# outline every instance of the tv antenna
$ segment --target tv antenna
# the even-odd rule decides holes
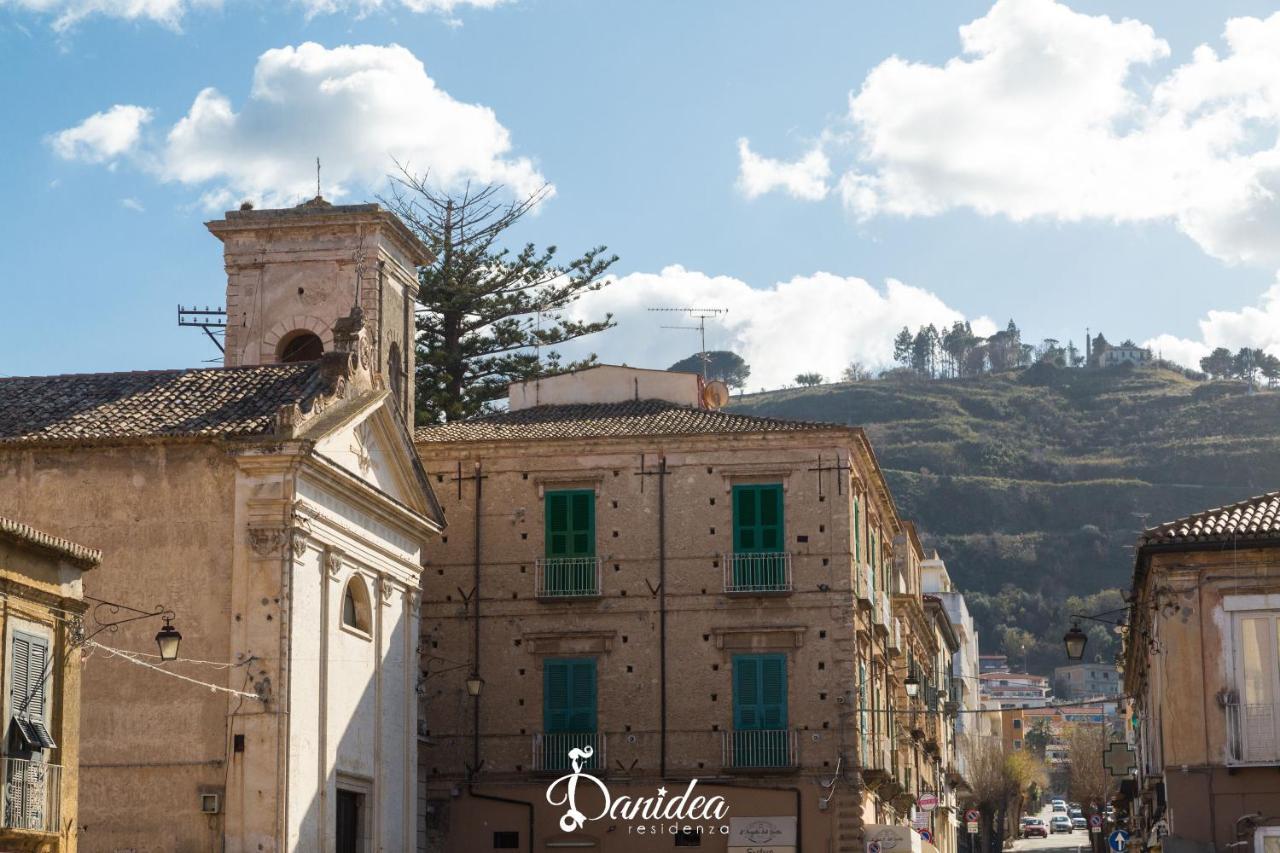
[[[225,352],[224,344],[217,336],[225,334],[227,313],[225,309],[206,306],[202,308],[192,307],[186,307],[178,305],[178,325],[200,328],[218,348],[220,352]],[[215,333],[214,329],[221,330]]]
[[[707,380],[709,360],[706,347],[705,330],[706,320],[720,316],[728,313],[728,309],[716,308],[670,307],[653,307],[646,310],[653,312],[681,313],[697,321],[697,326],[663,326],[662,328],[699,332],[701,345],[699,356],[702,363],[702,379]]]

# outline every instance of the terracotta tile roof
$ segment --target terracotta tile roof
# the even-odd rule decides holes
[[[839,428],[836,424],[793,421],[692,408],[669,402],[653,399],[604,404],[548,405],[501,413],[475,419],[419,428],[414,439],[419,442],[461,442],[672,435],[789,432]]]
[[[1148,529],[1141,535],[1142,545],[1176,544],[1255,539],[1280,539],[1280,491],[1250,498],[1227,506],[1204,511]]]
[[[97,566],[101,560],[101,552],[53,535],[48,534],[20,522],[0,516],[0,536],[28,544],[66,557],[86,567]]]
[[[245,367],[0,378],[0,443],[170,436],[253,436],[272,432],[275,412],[290,402],[302,402],[321,387],[318,362]]]

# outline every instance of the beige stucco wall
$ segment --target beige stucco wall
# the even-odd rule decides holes
[[[871,506],[887,565],[892,561],[896,516],[881,495],[869,456],[849,431],[803,435],[772,434],[471,445],[422,443],[418,449],[451,523],[445,537],[427,552],[422,629],[426,694],[421,752],[427,833],[444,833],[447,849],[464,849],[482,836],[462,788],[472,755],[471,701],[463,687],[472,663],[476,473],[484,476],[480,510],[482,575],[479,672],[486,684],[480,700],[481,762],[477,788],[501,796],[542,791],[546,783],[530,777],[534,737],[542,728],[542,660],[548,655],[598,656],[598,730],[605,733],[609,773],[643,788],[656,788],[660,767],[658,464],[666,455],[666,541],[668,748],[666,778],[733,779],[741,784],[806,788],[812,804],[816,779],[830,779],[840,759],[846,794],[857,737],[854,720],[858,660],[865,661],[881,702],[900,691],[883,630],[871,626],[869,608],[860,606],[855,588],[851,492],[858,491],[864,521]],[[732,729],[732,655],[738,651],[776,651],[788,654],[788,727],[799,730],[799,770],[778,776],[727,773],[721,766],[722,732]],[[732,550],[732,486],[739,482],[782,482],[786,547],[793,555],[794,593],[783,596],[726,596],[721,555]],[[545,603],[535,598],[536,561],[543,553],[543,490],[577,487],[596,490],[596,552],[602,563],[602,594],[598,599]],[[864,819],[903,819],[870,792],[861,801],[834,800],[826,810],[805,816],[806,838],[831,840],[836,849],[863,849],[858,831]],[[539,845],[550,838],[551,809],[534,796]],[[869,712],[871,724],[881,735],[886,717]],[[741,800],[741,809],[757,808],[754,798]]]
[[[657,399],[692,407],[700,407],[700,378],[697,374],[659,370],[645,370],[612,365],[600,365],[583,370],[515,383],[509,386],[508,406],[513,411],[540,405],[556,405],[586,403],[601,404],[625,402],[635,400]]]
[[[233,466],[224,452],[209,445],[171,443],[132,447],[76,447],[0,451],[0,512],[103,552],[102,566],[84,576],[87,595],[145,609],[164,604],[176,613],[184,657],[218,661],[227,659]],[[218,821],[200,814],[199,790],[222,789],[226,700],[202,688],[172,680],[97,652],[90,654],[83,671],[80,805],[77,822],[82,850],[206,850],[219,835]],[[151,653],[160,621],[143,620],[94,638],[105,645]]]

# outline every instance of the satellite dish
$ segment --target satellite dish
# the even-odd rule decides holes
[[[728,387],[723,381],[713,380],[705,385],[702,392],[702,402],[706,408],[717,410],[730,403],[730,392]]]

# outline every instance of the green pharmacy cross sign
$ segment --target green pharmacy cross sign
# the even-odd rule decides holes
[[[1103,757],[1103,764],[1110,772],[1113,777],[1127,777],[1132,775],[1136,769],[1137,763],[1135,751],[1131,746],[1123,742],[1112,742],[1104,752]]]

